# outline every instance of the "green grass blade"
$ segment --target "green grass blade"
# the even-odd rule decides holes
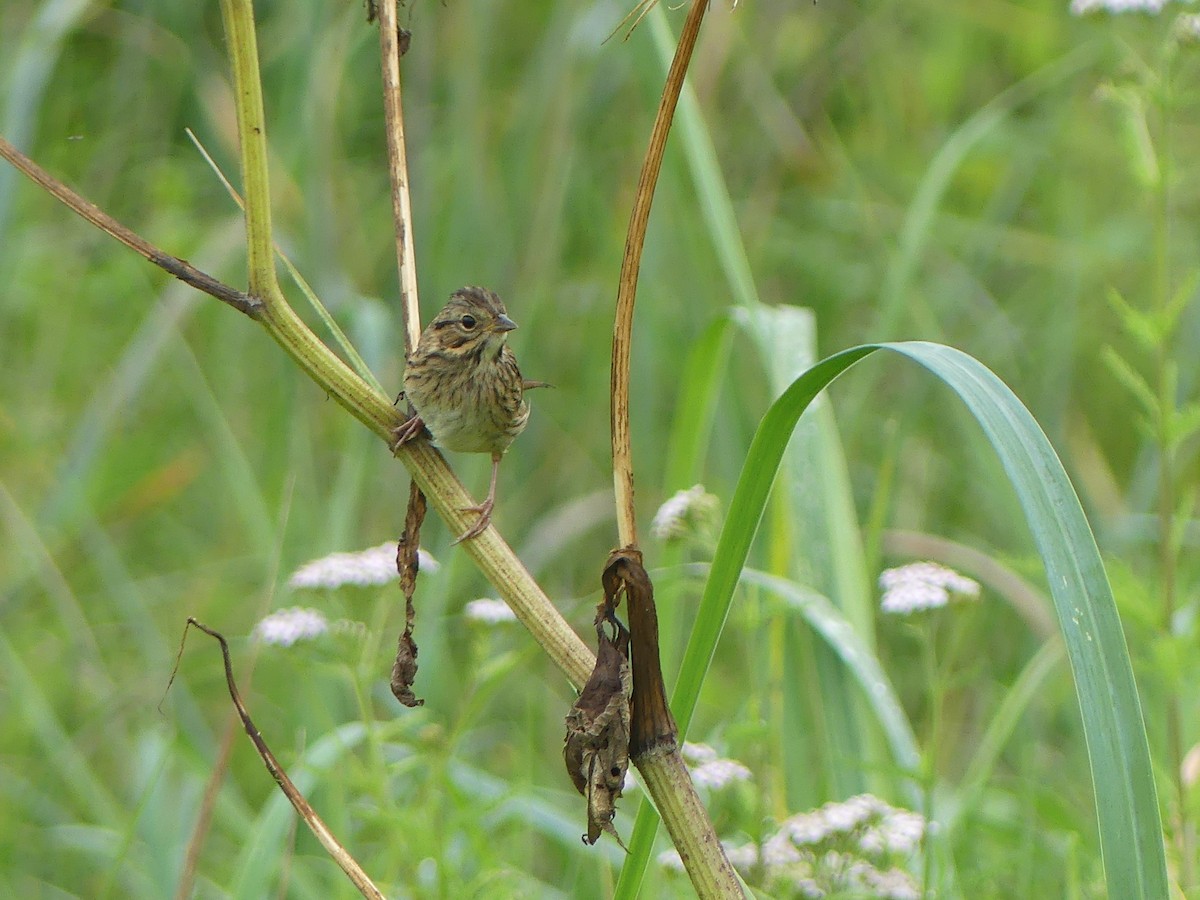
[[[1000,379],[975,359],[953,348],[921,342],[881,345],[914,360],[938,376],[959,395],[985,431],[1017,493],[1043,563],[1074,678],[1091,765],[1109,897],[1168,897],[1161,823],[1144,722],[1121,623],[1095,540],[1062,464],[1033,417]]]
[[[766,553],[772,573],[805,583],[830,600],[852,626],[868,651],[874,648],[873,590],[869,581],[846,461],[834,415],[828,403],[820,403],[796,425],[786,449],[773,499],[772,521],[788,526],[772,529]],[[823,796],[851,796],[867,790],[884,793],[883,784],[873,784],[866,774],[885,770],[888,751],[841,660],[794,617],[786,631],[784,656],[808,660],[810,677],[800,679],[800,689],[782,691],[780,721],[773,723],[784,766],[791,776],[785,780],[788,808],[805,808]],[[815,316],[809,309],[782,305],[735,310],[735,318],[753,338],[766,368],[773,396],[779,396],[818,359]],[[772,680],[797,679],[797,672],[774,672]]]
[[[819,363],[798,379],[773,403],[762,420],[753,439],[728,511],[672,701],[672,708],[682,734],[686,734],[706,672],[729,610],[730,603],[786,448],[799,417],[821,390],[853,363],[873,352],[876,347],[866,346],[846,351]]]
[[[870,354],[876,348],[863,346],[819,363],[796,382],[773,403],[757,429],[728,510],[701,603],[698,609],[672,699],[672,707],[681,735],[685,736],[705,676],[722,629],[753,538],[764,511],[768,495],[797,419],[824,386],[858,359]],[[651,853],[658,816],[648,802],[642,802],[629,845],[630,853],[619,880],[616,897],[635,897]]]
[[[664,489],[668,492],[688,488],[700,478],[717,413],[719,393],[727,375],[727,365],[733,332],[731,319],[723,314],[707,326],[688,353],[680,384],[668,447]]]
[[[765,414],[754,437],[722,531],[672,704],[681,732],[685,733],[782,457],[797,420],[821,390],[858,361],[882,348],[901,354],[928,369],[956,392],[983,428],[1018,495],[1044,566],[1074,677],[1090,759],[1109,896],[1127,898],[1166,898],[1167,884],[1162,829],[1143,718],[1121,625],[1095,541],[1074,491],[1051,445],[1029,412],[1000,379],[972,357],[946,346],[921,342],[859,346],[827,358],[796,380]],[[632,854],[627,867],[645,863]],[[641,847],[636,831],[631,846]]]

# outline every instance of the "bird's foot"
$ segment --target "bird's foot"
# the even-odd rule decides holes
[[[424,423],[419,415],[414,415],[392,431],[392,442],[390,446],[393,454],[404,444],[418,437],[425,429]]]
[[[465,507],[460,510],[464,512],[477,512],[479,516],[475,523],[465,532],[453,541],[452,546],[479,536],[491,523],[491,516],[494,506],[494,499],[490,497],[483,503],[475,506]]]

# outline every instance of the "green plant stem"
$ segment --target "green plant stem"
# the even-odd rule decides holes
[[[251,0],[221,0],[231,50],[241,143],[249,254],[250,294],[264,304],[260,321],[301,368],[359,420],[388,441],[401,418],[392,405],[324,346],[288,305],[276,278],[271,240],[265,125]],[[648,788],[662,812],[700,897],[744,896],[677,752],[644,757],[639,765]],[[463,545],[515,613],[578,688],[588,679],[594,664],[594,655],[570,628],[494,528]],[[423,492],[452,529],[465,529],[470,498],[437,451],[422,441],[404,446],[398,454]],[[693,14],[697,30],[700,16]]]
[[[726,857],[722,846],[712,833],[692,826],[697,821],[708,822],[708,814],[696,792],[687,769],[677,748],[644,754],[638,761],[639,771],[643,782],[652,797],[682,860],[698,897],[705,898],[746,897],[740,881]]]
[[[276,278],[272,245],[265,123],[251,0],[221,0],[230,48],[241,142],[241,159],[246,207],[250,294],[263,305],[257,318],[276,341],[318,385],[361,422],[387,442],[403,419],[386,397],[368,385],[320,341],[287,303]],[[493,527],[463,546],[539,643],[577,687],[585,683],[594,665],[594,654],[573,631]],[[412,442],[397,454],[451,530],[465,530],[473,519],[463,510],[474,502],[438,452],[425,442]]]

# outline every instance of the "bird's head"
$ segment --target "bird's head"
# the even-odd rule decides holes
[[[446,305],[435,317],[429,327],[437,334],[439,346],[445,351],[465,356],[497,355],[503,347],[508,333],[518,326],[507,316],[503,301],[493,292],[482,287],[467,286],[455,291]]]

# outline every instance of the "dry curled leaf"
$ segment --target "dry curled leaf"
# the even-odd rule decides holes
[[[576,702],[566,717],[566,735],[563,752],[565,764],[575,787],[587,800],[587,832],[583,838],[586,843],[594,844],[602,832],[607,832],[624,848],[623,843],[612,823],[615,813],[615,802],[621,795],[629,762],[630,706],[632,675],[629,660],[630,633],[614,615],[611,607],[604,605],[597,614],[596,625],[598,644],[595,668]],[[612,637],[605,627],[606,623],[612,626]]]
[[[413,599],[419,567],[419,533],[426,511],[426,499],[416,484],[412,481],[403,535],[398,542],[396,563],[401,587],[406,603],[406,622],[404,630],[399,637],[397,652],[390,680],[391,691],[399,702],[409,708],[423,705],[424,700],[417,698],[412,689],[416,674],[418,648],[412,637],[415,614]]]

